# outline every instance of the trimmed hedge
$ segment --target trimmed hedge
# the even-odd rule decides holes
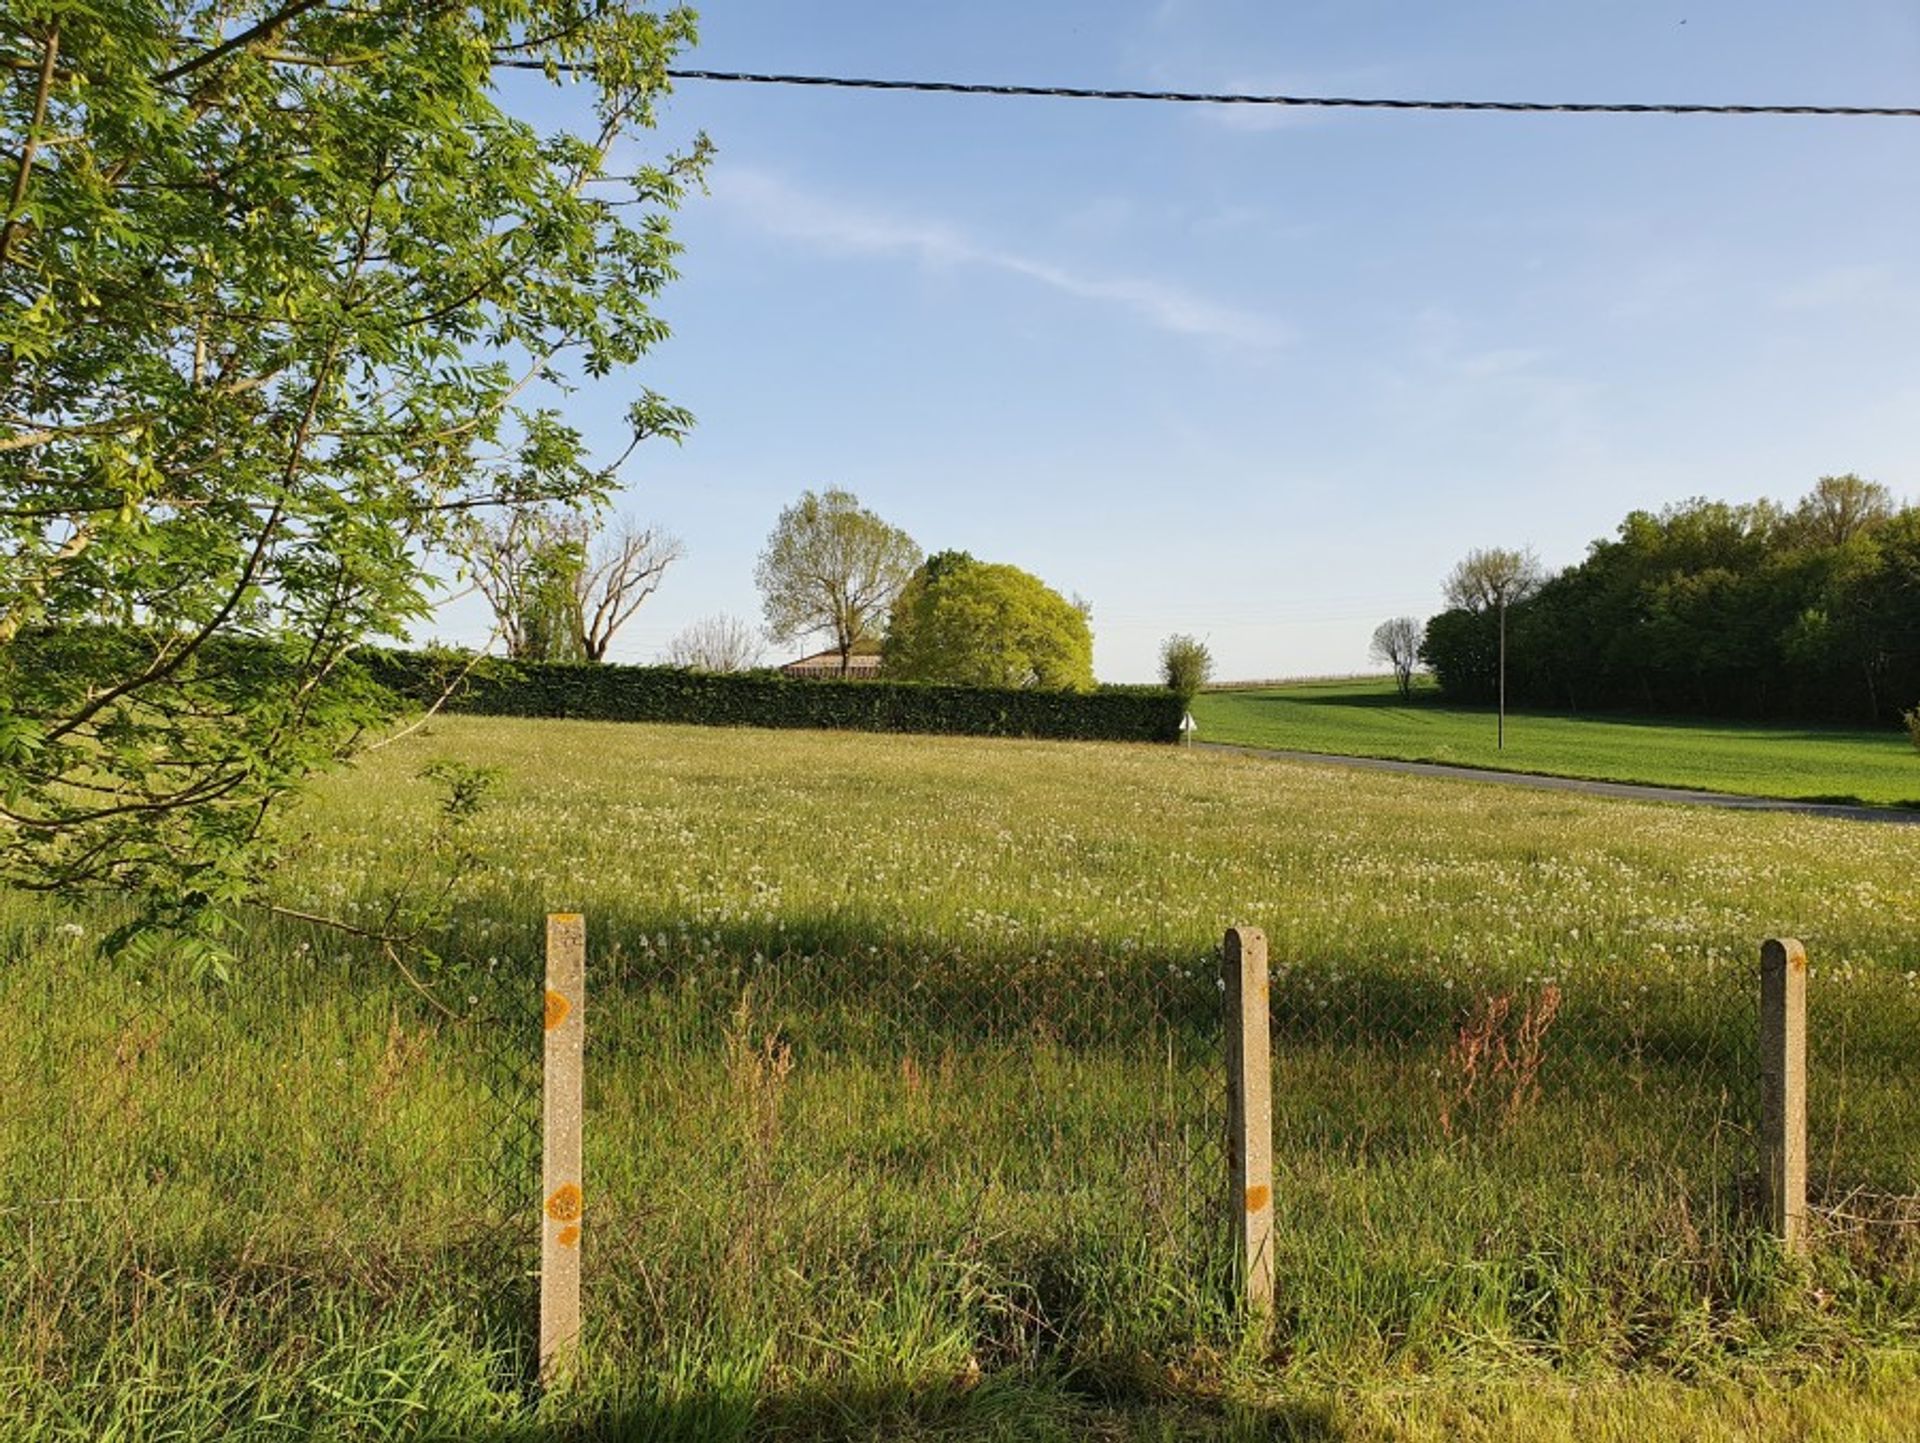
[[[795,679],[773,670],[719,675],[668,667],[514,662],[490,657],[481,659],[448,696],[444,710],[465,714],[712,725],[1153,742],[1177,742],[1184,706],[1179,696],[1159,686],[1107,686],[1088,692],[992,689],[898,682]],[[417,704],[432,704],[471,660],[459,654],[365,651],[358,658],[373,680]]]

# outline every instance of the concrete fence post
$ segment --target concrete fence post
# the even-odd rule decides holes
[[[1793,939],[1768,939],[1762,949],[1760,1039],[1762,1094],[1761,1135],[1761,1177],[1768,1223],[1773,1234],[1789,1252],[1804,1252],[1807,1240],[1806,953],[1801,943]]]
[[[581,1328],[581,1241],[584,1218],[583,1171],[583,1077],[585,922],[580,914],[554,914],[547,917],[544,1016],[542,1219],[538,1361],[541,1385],[552,1386],[572,1368]]]
[[[1226,932],[1223,965],[1229,1108],[1230,1203],[1237,1271],[1249,1312],[1263,1331],[1270,1324],[1274,1310],[1275,1282],[1273,1184],[1272,1078],[1267,941],[1261,929],[1231,928]]]

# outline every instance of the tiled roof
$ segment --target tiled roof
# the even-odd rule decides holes
[[[829,650],[803,657],[782,665],[780,669],[785,673],[828,674],[840,674],[842,667],[839,651]],[[882,660],[878,654],[855,652],[849,660],[849,673],[869,673],[878,671]]]

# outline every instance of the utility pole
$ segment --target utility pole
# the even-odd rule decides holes
[[[1507,607],[1505,590],[1503,587],[1499,596],[1499,629],[1497,751],[1504,751],[1504,723],[1506,692],[1505,682],[1506,658],[1506,613]]]

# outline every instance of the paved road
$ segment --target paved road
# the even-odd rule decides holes
[[[1920,811],[1762,797],[1695,790],[1498,771],[1453,765],[1348,756],[1195,741],[1194,748],[1255,757],[1458,780],[1570,792],[1624,800],[1688,804],[1736,810],[1792,813],[1838,819],[1900,825],[1920,825]]]

